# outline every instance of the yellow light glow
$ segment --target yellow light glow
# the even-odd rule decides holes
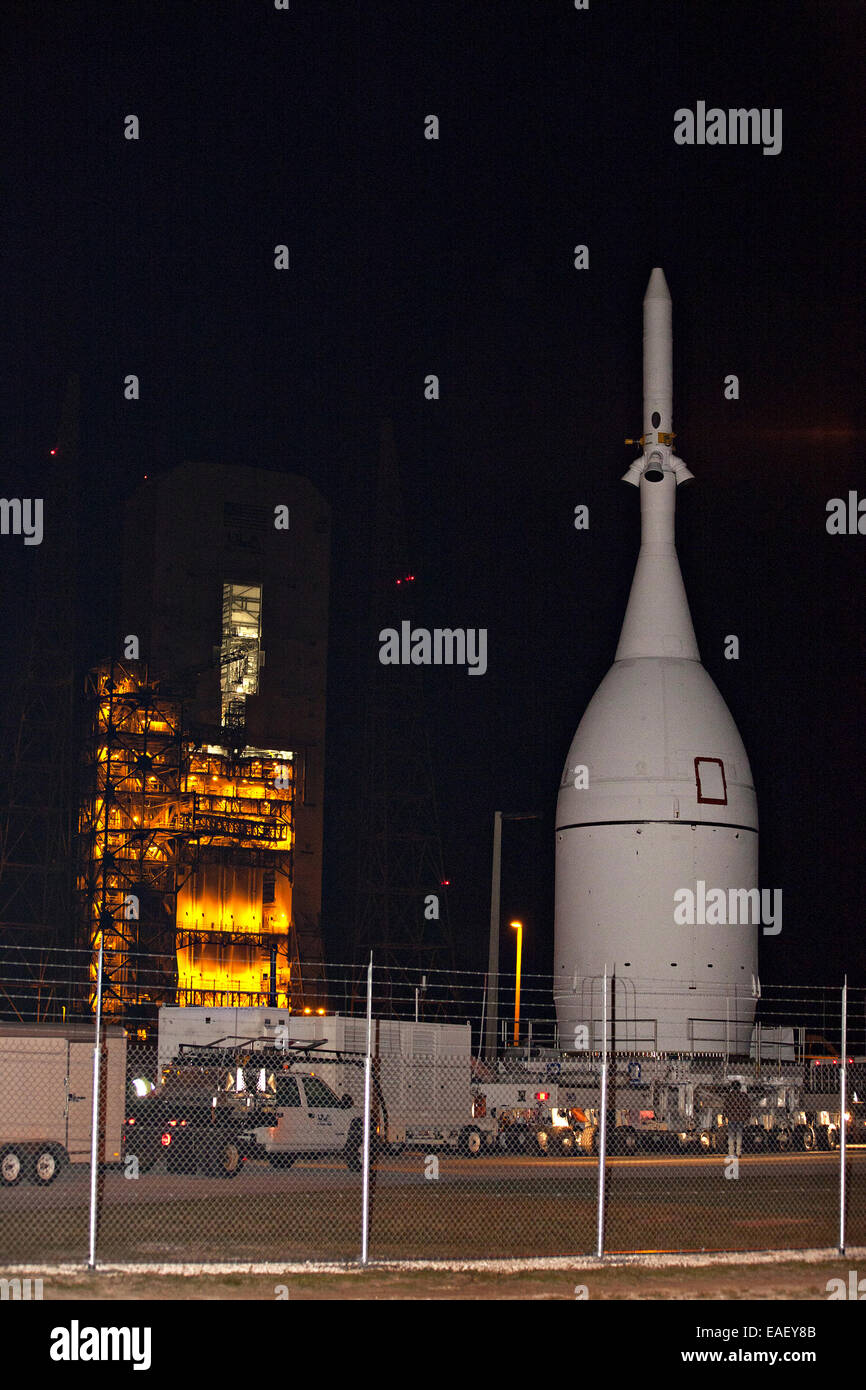
[[[521,968],[523,924],[516,920],[510,923],[510,927],[517,930],[516,965],[515,1005],[514,1018],[514,1045],[518,1046],[519,1038],[520,996],[521,980]]]

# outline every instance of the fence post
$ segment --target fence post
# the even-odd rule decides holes
[[[89,1220],[89,1244],[88,1267],[95,1270],[98,1215],[98,1188],[100,1121],[101,1023],[104,948],[104,930],[101,924],[97,977],[97,999],[92,1088],[92,1101]]]
[[[841,1042],[842,1043],[840,1101],[841,1110],[840,1119],[840,1143],[839,1147],[840,1159],[839,1194],[839,1235],[838,1254],[845,1255],[846,1223],[846,1170],[847,1124],[846,1114],[847,1106],[847,975],[844,976],[842,991],[842,1019]]]
[[[370,1144],[371,1134],[371,1083],[372,1061],[371,1051],[372,1039],[372,986],[373,956],[371,951],[368,967],[367,988],[367,1031],[364,1076],[364,1117],[362,1171],[362,1225],[361,1264],[368,1264],[369,1231]]]
[[[597,1239],[596,1257],[601,1259],[604,1253],[606,1140],[607,1134],[607,1094],[608,1072],[607,1049],[607,972],[605,964],[603,980],[602,1014],[603,1034],[600,1104],[598,1180]]]

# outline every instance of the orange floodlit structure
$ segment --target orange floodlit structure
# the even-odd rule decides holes
[[[93,986],[101,933],[104,947],[103,1008],[109,1014],[146,1019],[160,1003],[230,1005],[273,1003],[296,1010],[304,1005],[292,909],[293,816],[295,773],[293,752],[202,743],[184,728],[183,705],[150,682],[143,662],[128,661],[99,667],[87,678],[92,718],[85,751],[79,821],[80,867],[78,883]]]
[[[297,947],[292,934],[292,874],[294,763],[292,753],[249,749],[236,756],[214,745],[190,752],[185,779],[188,801],[181,818],[197,851],[178,890],[176,915],[179,1003],[212,1004],[275,1002],[290,1007],[293,966],[297,966]]]

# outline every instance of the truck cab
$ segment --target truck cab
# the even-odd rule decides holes
[[[353,1111],[354,1103],[350,1095],[339,1096],[318,1076],[310,1071],[278,1071],[273,1078],[273,1092],[269,1100],[269,1116],[274,1122],[250,1129],[241,1135],[250,1156],[265,1157],[276,1167],[288,1167],[297,1159],[343,1156],[351,1169],[360,1168],[360,1153],[363,1136],[363,1122]]]

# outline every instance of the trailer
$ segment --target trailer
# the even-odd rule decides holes
[[[66,1165],[90,1161],[93,1088],[94,1026],[86,1024],[51,1024],[1,1023],[0,1028],[0,1184],[9,1187],[25,1180],[48,1186]],[[101,1093],[104,1130],[103,1163],[120,1163],[126,1099],[126,1033],[119,1027],[108,1027],[104,1033]]]

